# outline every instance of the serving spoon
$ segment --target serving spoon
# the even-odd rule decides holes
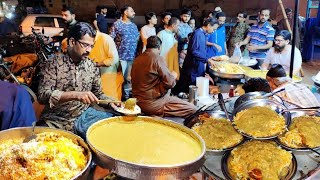
[[[282,110],[281,113],[289,112],[294,111],[319,111],[320,109],[320,107],[318,106],[314,107],[304,108],[295,108]]]
[[[224,96],[220,93],[218,94],[218,98],[219,102],[218,100],[221,109],[224,111],[227,119],[230,120],[228,112],[226,108],[225,103],[223,97]]]
[[[23,141],[23,143],[26,143],[32,140],[37,138],[37,136],[34,131],[35,130],[36,122],[35,120],[32,124],[32,134],[31,135],[26,137]]]

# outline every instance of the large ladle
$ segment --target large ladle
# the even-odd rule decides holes
[[[227,119],[230,120],[229,115],[224,102],[223,96],[220,92],[218,95],[218,102],[220,106],[220,107],[225,113]]]

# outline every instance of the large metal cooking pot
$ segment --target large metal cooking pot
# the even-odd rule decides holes
[[[255,91],[257,92],[252,92],[246,93],[242,95],[235,101],[234,108],[235,109],[240,105],[245,102],[250,100],[257,99],[260,97],[261,97],[266,94],[266,92],[260,91]],[[273,95],[273,96],[268,98],[264,98],[264,99],[268,99],[271,98],[271,99],[276,101],[282,104],[283,104],[283,103],[282,99],[278,96],[277,95]]]
[[[92,157],[91,152],[89,148],[82,138],[70,132],[58,129],[51,128],[45,127],[36,127],[35,130],[35,134],[46,132],[53,132],[63,136],[70,139],[75,140],[84,148],[85,155],[87,156],[88,161],[84,169],[71,180],[87,180],[90,170],[89,166],[90,166],[92,159]],[[3,141],[15,139],[23,139],[28,136],[32,135],[32,127],[20,127],[18,128],[14,128],[2,131],[0,131],[0,142]]]
[[[229,165],[228,160],[231,156],[231,151],[227,151],[223,156],[221,160],[221,169],[224,175],[227,180],[231,180],[233,179],[230,171],[228,165]],[[292,153],[291,152],[292,156],[292,160],[290,166],[288,168],[288,172],[285,177],[283,177],[279,180],[291,180],[295,176],[298,166],[296,158],[294,154]],[[243,145],[245,145],[244,143]]]
[[[189,176],[195,172],[200,169],[204,162],[204,156],[206,149],[204,140],[196,133],[190,129],[182,125],[166,120],[143,116],[133,117],[121,117],[113,117],[102,120],[90,126],[87,132],[87,138],[89,146],[93,152],[93,158],[96,163],[101,166],[107,168],[111,169],[119,176],[131,179],[137,179],[141,180],[146,179],[146,180],[157,179],[181,179],[185,178]],[[123,119],[121,118],[127,118],[126,120],[134,121],[136,117],[140,119],[138,120],[150,121],[178,129],[183,132],[186,133],[196,140],[201,148],[201,153],[199,157],[191,162],[183,164],[173,165],[145,165],[137,164],[118,159],[112,157],[107,154],[103,153],[90,142],[88,136],[94,128],[102,125],[111,121],[118,121]]]
[[[221,150],[207,149],[206,152],[206,156],[210,156],[223,155],[226,151],[230,151],[231,150],[237,146],[241,144],[246,140],[244,138],[243,141],[242,141],[235,145],[231,147],[226,148]],[[225,112],[219,110],[217,111],[208,111],[205,113],[207,113],[211,116],[209,117],[218,118],[227,119]],[[196,126],[200,123],[196,124],[194,125]]]
[[[268,99],[253,99],[255,100],[250,100],[243,103],[238,106],[233,112],[233,117],[235,117],[237,113],[243,110],[248,109],[252,107],[259,106],[264,106],[268,107],[272,109],[277,113],[282,115],[283,116],[285,120],[286,128],[290,125],[291,121],[291,113],[287,111],[285,112],[283,111],[288,109],[282,104],[281,104],[278,102]],[[271,139],[276,137],[279,135],[276,135],[268,137],[263,137],[259,138],[253,137],[243,132],[239,132],[242,134],[247,137],[251,138],[260,139]]]
[[[219,72],[214,70],[210,68],[209,67],[209,72],[210,72],[215,76],[222,78],[229,79],[243,79],[245,78],[245,74],[234,74]]]

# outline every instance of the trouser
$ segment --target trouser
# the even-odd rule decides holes
[[[121,60],[120,61],[122,67],[122,71],[124,78],[124,93],[125,99],[129,98],[130,96],[130,92],[132,91],[131,80],[131,72],[133,61],[129,61]]]
[[[122,72],[124,77],[125,83],[130,82],[131,82],[131,72],[133,61],[120,60],[120,61],[122,68]]]
[[[170,96],[167,101],[164,105],[163,111],[163,116],[170,116],[181,117],[185,118],[193,114],[197,111],[197,107],[190,103],[186,101],[180,99],[176,97]]]
[[[89,127],[96,122],[113,116],[113,114],[106,112],[97,110],[91,107],[90,107],[82,113],[81,116],[76,119],[75,122],[74,128],[77,134],[85,140],[86,140],[86,133]]]

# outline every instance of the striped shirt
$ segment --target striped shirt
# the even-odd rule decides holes
[[[258,46],[262,46],[267,45],[268,41],[273,41],[274,39],[275,31],[272,27],[268,22],[265,22],[260,28],[259,25],[252,25],[252,26],[249,31],[248,35],[250,38],[250,45]],[[252,51],[249,52],[249,56],[252,58],[261,59],[265,59],[266,57],[267,51],[270,49],[266,49],[262,50]]]

